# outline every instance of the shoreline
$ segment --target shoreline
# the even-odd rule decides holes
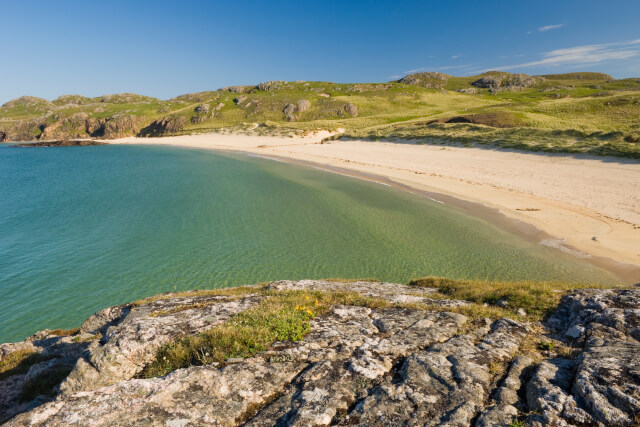
[[[217,133],[159,138],[125,138],[107,141],[112,144],[163,145],[251,154],[277,161],[291,162],[372,181],[425,196],[435,201],[450,204],[471,215],[500,225],[529,239],[585,259],[589,262],[612,272],[622,280],[631,283],[640,282],[640,211],[631,200],[631,209],[619,210],[626,218],[613,218],[606,213],[575,204],[521,191],[517,188],[538,184],[547,191],[546,185],[559,192],[576,191],[576,196],[586,199],[583,204],[597,205],[590,195],[598,202],[619,206],[622,194],[626,203],[632,194],[636,194],[640,204],[640,190],[636,193],[623,185],[640,188],[640,164],[622,159],[528,153],[512,150],[423,145],[404,143],[360,141],[340,141],[320,142],[331,133],[322,131],[304,137],[284,137],[218,134]],[[608,180],[617,179],[617,195],[585,190],[586,173],[600,164],[606,166]],[[533,167],[541,170],[523,170],[524,176],[509,176],[510,171],[502,168],[505,164],[514,168]],[[564,174],[578,179],[560,185],[557,180],[565,178]],[[540,177],[541,172],[550,171],[554,173]],[[593,178],[601,179],[597,171]]]

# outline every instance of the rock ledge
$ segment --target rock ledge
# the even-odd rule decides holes
[[[33,363],[0,374],[0,417],[8,426],[125,425],[181,426],[218,425],[270,426],[275,425],[413,425],[490,426],[509,425],[515,421],[534,426],[637,425],[640,412],[640,290],[578,290],[564,297],[558,309],[543,325],[510,319],[477,319],[459,313],[467,302],[438,299],[435,289],[380,282],[345,282],[308,280],[274,282],[264,287],[250,287],[243,293],[224,295],[202,292],[165,294],[135,303],[108,308],[91,316],[79,329],[71,331],[43,331],[22,342],[0,344],[0,363],[28,353]],[[180,337],[206,331],[259,304],[269,294],[292,291],[317,292],[352,292],[391,303],[375,308],[353,305],[335,305],[310,321],[310,330],[300,342],[274,342],[268,350],[247,358],[179,369],[163,377],[143,379],[138,377],[146,365],[153,362],[160,347]],[[41,395],[25,402],[24,387],[38,378],[50,378],[52,372],[64,372],[60,385],[53,385],[52,396]],[[545,339],[569,350],[541,355],[536,344]]]

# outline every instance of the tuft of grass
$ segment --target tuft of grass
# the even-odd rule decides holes
[[[68,329],[67,330],[63,329],[59,329],[53,330],[49,332],[49,335],[60,336],[71,336],[77,334],[80,330],[79,326],[78,328]]]
[[[140,376],[144,378],[160,376],[181,368],[216,363],[223,363],[230,358],[247,357],[268,349],[273,342],[282,341],[300,341],[310,329],[310,320],[317,316],[325,313],[333,305],[350,305],[377,308],[393,305],[385,300],[367,297],[356,293],[340,292],[332,293],[316,291],[286,291],[280,292],[264,291],[265,299],[252,309],[239,313],[227,321],[203,333],[178,339],[160,348],[154,362],[146,366]]]
[[[90,334],[86,335],[80,335],[73,338],[72,341],[75,343],[82,343],[94,341],[98,340],[102,338],[102,334],[99,333],[94,335]]]
[[[553,342],[543,340],[538,343],[538,349],[544,351],[550,351],[554,350],[555,346]]]
[[[31,350],[17,350],[4,357],[0,362],[0,381],[14,375],[26,373],[31,366],[48,359],[39,353]]]

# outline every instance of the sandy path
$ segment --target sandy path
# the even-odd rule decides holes
[[[516,151],[361,141],[334,141],[324,144],[318,142],[328,134],[322,132],[306,138],[293,138],[210,134],[150,139],[132,138],[118,139],[112,143],[147,143],[202,148],[235,150],[312,162],[382,176],[417,189],[441,193],[496,208],[506,215],[534,225],[552,235],[565,240],[567,244],[585,253],[611,258],[617,261],[640,265],[640,162],[608,157],[578,156],[526,153]]]

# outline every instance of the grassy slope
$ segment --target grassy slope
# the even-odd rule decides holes
[[[535,150],[608,154],[640,158],[640,123],[640,79],[614,80],[596,73],[549,75],[532,87],[520,90],[502,90],[492,94],[489,89],[477,89],[477,94],[463,94],[456,90],[473,88],[472,84],[478,77],[450,77],[442,89],[432,89],[400,83],[344,84],[325,82],[280,82],[265,90],[250,86],[244,87],[245,93],[236,93],[225,89],[185,95],[166,101],[129,94],[90,98],[75,96],[62,97],[52,102],[36,98],[9,103],[0,108],[0,132],[18,135],[17,129],[32,139],[40,137],[44,129],[59,127],[58,132],[44,135],[66,135],[70,137],[90,137],[82,124],[63,123],[65,119],[77,113],[86,113],[89,119],[107,120],[123,116],[133,116],[137,122],[132,128],[118,129],[118,135],[135,134],[154,120],[170,117],[184,117],[183,125],[173,133],[182,134],[232,128],[240,129],[252,123],[260,123],[257,133],[294,132],[315,129],[346,129],[345,137],[380,139],[397,138],[415,139],[428,143],[457,142],[467,144],[486,144]],[[283,106],[303,100],[310,100],[310,109],[295,113],[295,121],[286,121]],[[463,123],[429,123],[435,120],[445,121],[452,117],[470,115],[481,117],[492,116],[491,122]],[[353,118],[344,108],[348,103],[358,106],[358,116]],[[196,106],[209,105],[209,113],[196,112]],[[225,105],[210,114],[220,104]]]

